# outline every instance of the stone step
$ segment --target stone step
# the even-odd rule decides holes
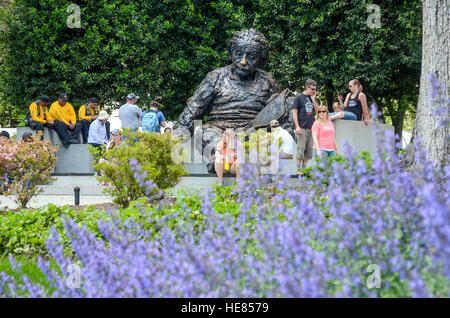
[[[284,159],[279,161],[278,165],[278,169],[275,170],[277,174],[285,175],[286,174],[291,175],[295,175],[297,170],[296,165],[296,159]],[[188,163],[184,165],[186,170],[191,176],[203,176],[210,175],[208,171],[205,163]],[[261,170],[261,174],[271,174],[270,167],[271,166],[267,166]],[[307,166],[311,165],[313,161],[309,161]]]
[[[56,180],[49,184],[48,186],[67,186],[71,185],[76,186],[96,186],[99,182],[94,175],[90,175],[92,176],[55,176]]]
[[[103,196],[107,195],[102,192],[105,187],[94,185],[86,185],[75,184],[71,185],[63,185],[65,186],[59,185],[56,186],[52,185],[47,185],[43,186],[44,190],[40,195],[74,195],[74,188],[79,186],[80,190],[80,195],[95,196]]]
[[[93,176],[58,176],[55,181],[50,184],[43,186],[44,191],[40,195],[74,195],[74,187],[80,187],[80,195],[85,196],[106,196],[102,191],[106,188],[98,185],[98,180]],[[182,191],[186,193],[191,193],[205,191],[213,186],[213,185],[218,183],[218,179],[216,175],[208,174],[210,175],[198,176],[191,176],[183,177],[180,183],[171,189],[166,190],[170,194],[175,194],[179,191]],[[224,176],[224,185],[228,186],[234,183],[237,179],[233,176]],[[291,186],[297,186],[302,182],[297,178],[292,177],[287,180],[287,183]]]

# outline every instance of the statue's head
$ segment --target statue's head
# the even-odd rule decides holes
[[[257,68],[261,67],[268,61],[268,43],[264,35],[253,29],[248,29],[235,33],[228,45],[228,49],[232,62],[233,71],[242,79],[246,79],[253,76]]]

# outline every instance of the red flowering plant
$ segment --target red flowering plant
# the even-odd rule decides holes
[[[15,202],[21,207],[25,208],[29,201],[38,193],[43,191],[42,185],[48,184],[52,179],[51,174],[56,166],[57,160],[56,154],[58,147],[52,145],[49,141],[43,140],[41,141],[39,135],[24,141],[9,143],[0,145],[0,173],[1,179],[0,186],[0,190],[5,195],[16,195]]]

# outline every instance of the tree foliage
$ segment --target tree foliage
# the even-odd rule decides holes
[[[7,29],[0,38],[0,43],[7,51],[2,67],[3,77],[0,93],[18,114],[24,115],[26,106],[39,95],[44,93],[55,97],[62,92],[67,92],[75,105],[79,105],[91,96],[98,96],[103,102],[116,108],[123,103],[127,93],[133,91],[142,97],[142,104],[156,98],[165,106],[163,110],[169,119],[176,119],[184,107],[187,99],[209,71],[229,63],[226,46],[233,33],[244,28],[253,27],[265,34],[269,42],[271,56],[265,69],[273,73],[281,87],[299,91],[307,78],[315,78],[321,87],[323,101],[330,104],[339,92],[345,92],[349,80],[356,78],[361,80],[370,101],[376,102],[391,119],[399,133],[405,110],[417,100],[420,72],[421,4],[420,0],[406,1],[387,0],[380,4],[381,27],[372,29],[367,26],[369,1],[289,0],[285,1],[265,0],[224,0],[212,1],[190,0],[145,0],[133,2],[118,0],[94,0],[77,1],[81,9],[81,28],[67,28],[66,21],[71,12],[66,12],[70,1],[56,0],[39,1],[31,0],[16,0],[11,9],[2,13]]]
[[[269,63],[269,68],[282,87],[302,90],[307,78],[312,78],[319,82],[322,101],[331,107],[333,101],[337,101],[337,94],[348,92],[348,82],[357,77],[363,86],[369,102],[374,102],[391,118],[397,133],[401,133],[401,129],[406,109],[417,102],[421,55],[421,1],[383,1],[380,5],[380,27],[370,28],[372,10],[367,10],[372,1],[341,1],[317,0],[289,1],[259,0],[255,16],[255,23],[268,38],[271,46],[271,57]]]

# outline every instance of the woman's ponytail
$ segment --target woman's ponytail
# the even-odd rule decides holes
[[[353,84],[358,86],[359,93],[360,92],[362,92],[363,88],[358,79],[354,79],[353,82]]]

